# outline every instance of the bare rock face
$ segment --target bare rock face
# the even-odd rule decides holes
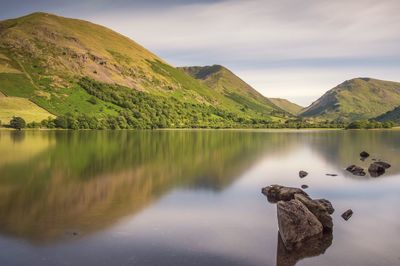
[[[279,201],[277,205],[277,211],[279,231],[281,237],[284,243],[285,247],[289,250],[291,250],[304,241],[314,236],[322,235],[323,230],[323,226],[314,214],[300,201],[296,199],[288,201]]]
[[[355,165],[352,165],[346,168],[346,170],[350,172],[354,175],[359,176],[365,176],[366,174],[363,168],[360,167]]]
[[[319,221],[322,224],[324,231],[332,231],[333,227],[333,223],[332,218],[330,214],[332,214],[334,210],[331,204],[328,200],[323,199],[317,200],[313,200],[310,198],[300,194],[296,194],[294,199],[298,200],[304,204],[308,209]]]
[[[267,196],[268,201],[272,203],[275,203],[279,201],[288,201],[294,199],[294,195],[297,194],[302,194],[308,197],[307,193],[305,193],[302,189],[289,187],[286,187],[278,185],[273,185],[265,187],[262,189],[262,193],[266,196]]]

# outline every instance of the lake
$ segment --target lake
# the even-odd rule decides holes
[[[400,130],[345,131],[340,130],[208,130],[122,131],[4,131],[0,135],[0,265],[256,265],[354,265],[400,265],[400,161]],[[307,193],[314,198],[325,198],[331,201],[336,211],[333,215],[334,228],[332,238],[327,240],[324,249],[317,253],[289,254],[284,252],[278,240],[278,230],[275,205],[268,202],[265,196],[261,194],[261,188],[272,184],[299,187],[304,184],[308,185]],[[352,163],[367,168],[373,157],[393,164],[386,174],[377,178],[354,176],[343,170]],[[350,207],[355,212],[349,221],[345,221],[339,216]],[[372,155],[364,162],[360,160],[359,153],[364,150]],[[298,175],[299,170],[306,170],[310,174],[301,180]],[[326,176],[328,172],[339,176]]]

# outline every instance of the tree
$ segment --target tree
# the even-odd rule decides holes
[[[10,127],[18,130],[22,130],[21,129],[26,127],[26,123],[24,119],[21,117],[16,117],[14,116],[10,121]]]

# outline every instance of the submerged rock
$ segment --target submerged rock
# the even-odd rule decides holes
[[[354,175],[359,176],[365,176],[366,174],[363,168],[360,167],[355,165],[352,165],[346,168],[346,170],[350,172]]]
[[[325,175],[329,176],[333,176],[331,177],[339,176],[336,174],[329,174],[329,173]]]
[[[294,199],[294,195],[297,194],[302,194],[308,196],[307,193],[302,190],[298,188],[279,186],[281,185],[272,185],[262,188],[262,192],[267,198],[269,202],[275,203],[279,201],[288,201]]]
[[[331,204],[328,200],[323,199],[317,200],[313,200],[310,198],[300,194],[296,194],[295,199],[300,201],[301,202],[306,206],[309,211],[311,211],[314,215],[319,221],[322,224],[324,231],[332,231],[333,227],[333,223],[331,215],[334,211],[334,210]]]
[[[341,215],[343,219],[347,221],[347,219],[348,221],[353,214],[353,211],[350,209],[346,211]]]
[[[322,235],[323,230],[323,226],[314,214],[300,201],[296,199],[288,201],[279,201],[277,205],[277,211],[279,232],[281,236],[285,246],[288,250],[292,250],[297,244],[302,242],[307,239],[314,236]]]
[[[302,171],[299,172],[299,177],[302,178],[306,177],[308,174],[308,172],[302,170]]]

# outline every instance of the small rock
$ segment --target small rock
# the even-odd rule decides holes
[[[365,151],[363,151],[360,153],[360,157],[365,158],[369,157],[371,155]]]
[[[301,201],[295,199],[288,201],[279,201],[277,205],[277,211],[279,231],[281,237],[285,246],[288,250],[292,250],[297,244],[313,236],[322,235],[323,227],[319,220],[316,217]]]
[[[347,221],[347,219],[348,221],[353,214],[353,211],[350,209],[346,211],[341,215],[343,219]]]
[[[384,167],[376,162],[374,162],[369,166],[368,171],[372,177],[378,177],[384,174],[386,170],[385,169]]]
[[[299,177],[302,178],[306,177],[308,174],[308,172],[304,171],[300,171],[299,173]]]
[[[346,170],[350,172],[354,175],[359,176],[365,176],[366,174],[363,168],[360,167],[355,165],[352,165],[346,168]]]
[[[337,174],[336,174],[325,174],[328,176],[333,176],[331,177],[338,176]]]
[[[310,186],[306,185],[301,185],[302,190],[303,189],[306,189]]]

